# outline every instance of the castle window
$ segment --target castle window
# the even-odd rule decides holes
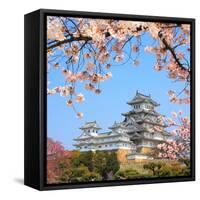
[[[140,105],[134,105],[134,108],[138,109],[139,107],[140,109]]]
[[[136,109],[140,108],[140,105],[134,105],[135,110]]]

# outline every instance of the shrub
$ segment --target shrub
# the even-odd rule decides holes
[[[160,170],[163,165],[165,165],[165,163],[159,162],[150,162],[148,163],[143,165],[143,168],[150,171],[154,177],[155,176],[158,175]]]
[[[70,181],[73,182],[81,182],[96,181],[101,180],[101,178],[99,174],[94,172],[90,172],[88,168],[85,166],[81,166],[77,168],[72,168],[72,176]]]
[[[125,170],[120,170],[116,172],[114,177],[115,177],[116,180],[123,180],[136,178],[141,176],[141,174],[136,170],[132,169],[129,169]]]
[[[176,162],[169,163],[159,162],[150,162],[150,163],[143,165],[143,168],[149,171],[152,175],[152,176],[157,177],[161,177],[178,176],[188,176],[190,172],[189,168],[185,166],[182,166],[180,163]]]
[[[74,168],[68,169],[65,170],[64,173],[57,179],[61,182],[82,182],[97,181],[101,180],[101,176],[97,173],[93,172],[90,172],[88,168],[86,166],[82,165],[82,166]]]
[[[186,167],[190,168],[190,159],[188,158],[180,158],[179,161],[180,162],[184,164],[185,164]]]

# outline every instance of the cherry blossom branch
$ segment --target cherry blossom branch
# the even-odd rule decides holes
[[[176,53],[175,53],[173,48],[169,45],[165,39],[164,37],[163,39],[163,36],[161,32],[160,31],[158,35],[165,46],[166,49],[169,50],[173,57],[176,62],[180,68],[189,72],[190,74],[190,70],[185,68],[181,63],[177,57]]]
[[[189,83],[190,69],[189,62],[188,62],[184,53],[179,51],[184,45],[187,49],[189,45],[189,29],[188,25],[176,24],[167,24],[148,22],[140,22],[117,20],[89,19],[84,18],[77,18],[49,17],[47,25],[47,45],[48,61],[52,62],[48,65],[53,65],[54,69],[65,68],[62,71],[65,81],[65,86],[59,86],[48,90],[48,94],[60,93],[62,97],[70,95],[71,97],[67,103],[68,107],[72,105],[72,94],[75,98],[79,98],[75,88],[78,81],[82,82],[86,90],[94,91],[97,95],[101,92],[100,88],[100,83],[106,80],[112,76],[111,72],[106,72],[113,66],[120,66],[131,61],[132,61],[135,66],[139,65],[139,58],[141,47],[143,47],[141,39],[144,34],[148,32],[153,39],[154,43],[149,47],[145,47],[145,51],[155,54],[156,60],[156,64],[154,67],[155,71],[166,70],[168,77],[177,81],[184,81]],[[173,90],[171,93],[171,102],[182,103],[189,103],[189,98],[178,101]],[[58,61],[56,57],[52,57],[58,52],[62,59]],[[128,52],[127,53],[124,47],[128,44],[130,45]],[[84,98],[82,96],[77,102],[82,102]],[[62,62],[64,58],[66,66],[64,66]],[[134,38],[138,41],[133,45]],[[184,88],[184,92],[188,93],[187,88]],[[180,62],[183,60],[187,63],[185,64]],[[132,55],[136,55],[133,59]]]
[[[52,49],[54,48],[62,45],[68,43],[75,41],[84,41],[86,42],[93,39],[90,37],[85,36],[81,36],[79,37],[71,37],[71,38],[60,41],[59,41],[55,44],[51,45],[47,47],[47,50]]]

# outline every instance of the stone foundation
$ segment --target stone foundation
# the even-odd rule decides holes
[[[153,149],[149,147],[139,147],[137,150],[138,152],[144,154],[148,154],[153,152]]]
[[[127,157],[126,159],[127,154],[130,154],[132,152],[130,150],[126,149],[121,149],[117,150],[116,154],[117,152],[117,157],[120,163],[127,163]]]
[[[127,159],[127,155],[132,153],[132,151],[127,149],[120,149],[116,151],[117,155],[117,157],[120,163],[123,164],[138,163],[142,163],[146,161],[144,160],[149,160],[147,159],[139,159],[141,158],[133,159]],[[151,153],[152,153],[153,150],[151,149],[153,148],[143,147],[137,150],[139,151],[137,153],[147,155]],[[150,160],[152,160],[152,159],[148,159]]]

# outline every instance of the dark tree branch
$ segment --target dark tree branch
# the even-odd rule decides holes
[[[75,22],[69,18],[68,17],[68,21],[70,21],[75,27],[78,31],[80,35],[81,35],[81,34],[80,30]]]
[[[169,50],[173,57],[176,62],[180,68],[184,70],[189,72],[190,73],[189,69],[185,68],[181,63],[176,54],[173,48],[169,45],[165,39],[164,37],[163,39],[163,36],[161,32],[159,32],[158,35],[161,40],[165,46],[166,49]]]
[[[87,42],[93,39],[90,37],[85,36],[75,37],[72,36],[71,38],[60,41],[59,41],[56,43],[48,46],[47,49],[47,50],[52,49],[59,46],[63,44],[69,43],[75,41],[83,41]]]

